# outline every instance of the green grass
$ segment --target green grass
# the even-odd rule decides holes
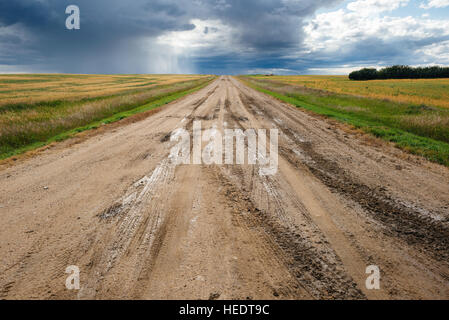
[[[160,86],[164,89],[157,94],[146,99],[144,103],[136,99],[129,103],[122,104],[111,111],[97,113],[93,118],[80,120],[85,124],[74,127],[75,123],[69,122],[67,126],[53,126],[49,125],[46,129],[35,132],[31,130],[24,130],[8,135],[0,135],[0,160],[8,158],[49,144],[57,141],[61,141],[70,138],[83,131],[95,129],[103,125],[115,122],[124,119],[133,115],[155,109],[203,88],[210,83],[213,78],[191,81],[190,86],[185,83],[178,83],[171,86]],[[62,101],[52,101],[34,107],[41,117],[37,122],[42,123],[49,122],[48,113],[54,115],[55,108],[65,110],[78,106],[72,102]],[[89,99],[89,103],[97,101],[101,103],[104,97],[100,99]],[[33,120],[26,120],[28,127]],[[83,104],[83,101],[77,101],[77,104]],[[119,98],[114,95],[113,99]]]
[[[282,83],[257,79],[245,76],[240,78],[253,88],[293,105],[337,120],[351,125],[384,140],[395,143],[398,147],[411,153],[420,155],[434,162],[449,166],[449,112],[446,108],[430,107],[423,105],[416,105],[393,102],[385,100],[352,96],[301,88]]]

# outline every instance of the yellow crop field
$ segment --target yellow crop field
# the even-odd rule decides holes
[[[77,100],[96,97],[107,96],[146,89],[156,86],[173,84],[175,83],[200,79],[208,76],[198,75],[83,75],[49,74],[25,74],[23,75],[0,75],[0,105],[24,103],[26,104],[52,101],[57,100]]]
[[[380,99],[386,99],[397,102],[418,105],[424,105],[449,108],[449,79],[429,79],[385,80],[357,81],[350,81],[347,76],[275,76],[271,77],[261,76],[257,76],[254,78],[261,78],[314,89],[318,89],[338,93]]]
[[[39,146],[52,140],[70,136],[71,130],[76,132],[98,126],[98,123],[107,123],[117,121],[133,114],[149,110],[174,100],[198,89],[213,80],[215,76],[199,75],[98,75],[26,74],[22,75],[0,75],[0,160],[35,145]]]

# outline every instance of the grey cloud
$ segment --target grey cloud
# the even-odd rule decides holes
[[[237,73],[259,69],[289,69],[298,72],[307,72],[307,68],[334,67],[349,63],[360,64],[375,64],[379,61],[413,63],[417,58],[409,55],[404,58],[404,51],[410,52],[425,45],[437,42],[442,39],[428,39],[417,41],[400,37],[387,43],[374,37],[345,45],[337,52],[322,52],[298,54],[303,51],[304,27],[307,18],[319,9],[341,3],[342,0],[180,0],[37,0],[0,1],[0,65],[30,66],[36,70],[82,73],[125,73],[160,72],[159,60],[170,54],[155,42],[156,37],[170,31],[192,30],[195,26],[190,23],[192,19],[217,20],[234,30],[232,36],[235,53],[222,54],[210,48],[197,52],[194,57],[177,57],[179,65],[169,59],[164,60],[166,72],[183,71],[194,71],[204,73]],[[65,30],[65,7],[71,4],[79,5],[81,12],[81,31]],[[216,31],[213,25],[200,30],[206,35]],[[7,31],[17,27],[24,32],[17,35]]]
[[[113,0],[43,0],[39,1],[16,0],[0,2],[0,26],[20,25],[28,35],[26,42],[0,34],[0,50],[5,48],[15,41],[15,56],[11,57],[0,56],[0,64],[10,64],[37,63],[42,68],[67,72],[140,72],[153,71],[144,66],[150,58],[147,50],[139,44],[139,40],[150,39],[169,31],[191,30],[195,27],[190,23],[191,19],[217,19],[236,30],[235,41],[240,47],[252,52],[254,58],[266,56],[279,59],[291,49],[299,47],[303,37],[302,28],[304,18],[323,6],[338,2],[338,0],[306,0],[302,1],[288,0],[249,0],[245,1],[233,0],[187,0],[183,1],[169,0],[135,0],[131,1]],[[77,4],[81,9],[81,30],[74,32],[65,29],[64,25],[66,17],[65,8],[70,4]],[[207,65],[198,61],[198,72],[207,69],[216,69],[213,65],[219,62],[220,57],[208,57],[208,52],[203,52]],[[233,64],[241,57],[235,56]]]
[[[237,39],[241,45],[259,52],[274,51],[280,51],[300,45],[303,38],[303,33],[302,29],[305,18],[314,13],[317,9],[337,3],[342,2],[338,0],[308,0],[304,1],[288,0],[248,0],[244,1],[236,0],[228,0],[224,1],[214,1],[202,2],[203,14],[207,17],[219,19],[226,24],[232,26],[238,30]],[[221,4],[220,10],[213,10],[217,7],[217,3]]]
[[[177,1],[151,1],[137,0],[133,1],[105,0],[78,0],[72,1],[50,0],[36,1],[17,0],[13,1],[2,1],[0,5],[0,24],[4,29],[13,26],[19,26],[26,31],[28,41],[14,47],[15,55],[7,59],[4,55],[0,56],[0,64],[14,64],[18,65],[28,63],[39,65],[40,69],[58,70],[62,72],[103,73],[147,72],[145,65],[148,55],[145,49],[140,45],[138,40],[143,38],[154,37],[166,31],[187,30],[194,28],[190,23],[191,18]],[[79,6],[81,13],[81,29],[76,31],[66,30],[65,25],[65,8],[70,4],[75,4]],[[5,50],[7,43],[3,39],[0,28],[0,50]]]
[[[449,40],[449,36],[435,37],[429,37],[422,39],[413,39],[407,36],[395,37],[385,40],[373,36],[368,38],[362,36],[359,40],[355,40],[351,43],[342,45],[340,49],[336,52],[329,53],[329,52],[314,53],[313,55],[307,55],[300,61],[293,62],[290,66],[296,65],[296,70],[304,72],[307,72],[309,68],[337,68],[343,65],[364,66],[373,66],[377,65],[384,66],[399,64],[418,65],[423,63],[423,56],[414,52],[425,46]]]

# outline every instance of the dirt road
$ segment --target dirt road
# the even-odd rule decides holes
[[[358,299],[449,298],[449,170],[406,154],[392,147],[327,120],[316,117],[250,89],[233,77],[221,77],[202,90],[164,107],[158,112],[137,122],[111,128],[78,143],[64,142],[38,155],[0,170],[0,297],[4,299],[28,298],[37,299],[316,299]],[[223,132],[224,128],[277,128],[279,132],[279,163],[277,175],[260,176],[257,165],[175,165],[169,158],[172,131],[182,128],[191,132],[194,120],[201,120],[203,129],[214,127]],[[68,265],[77,265],[81,272],[81,290],[66,290],[66,269]],[[381,269],[380,290],[368,290],[365,285],[366,267],[374,264]]]

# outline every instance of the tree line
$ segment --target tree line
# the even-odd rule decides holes
[[[396,65],[394,66],[388,67],[378,70],[374,68],[366,68],[353,72],[349,74],[349,79],[354,80],[365,80],[388,79],[418,79],[441,78],[449,78],[449,67],[431,66],[433,67],[412,67],[404,65]]]

